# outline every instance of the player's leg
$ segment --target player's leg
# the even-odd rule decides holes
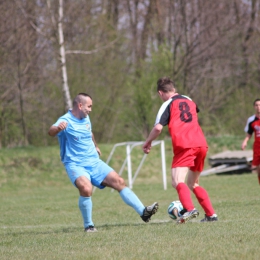
[[[175,167],[177,168],[172,168],[172,185],[177,191],[180,200],[183,206],[187,211],[177,222],[178,224],[184,223],[192,219],[198,217],[199,213],[194,207],[191,197],[190,191],[188,187],[185,183],[186,176],[189,169],[188,167]]]
[[[79,191],[80,195],[78,203],[79,208],[83,219],[85,231],[90,232],[96,231],[95,227],[94,229],[94,224],[92,220],[92,197],[91,199],[92,191],[92,185],[90,181],[87,177],[83,176],[80,177],[75,180],[75,184]]]
[[[185,182],[186,176],[188,172],[189,168],[187,167],[175,167],[177,168],[172,168],[171,175],[172,173],[172,186],[176,189],[180,200],[184,208],[188,211],[190,211],[194,209],[194,206],[191,197],[190,191],[188,187]]]
[[[157,212],[158,206],[157,201],[150,206],[145,207],[143,204],[133,191],[126,186],[124,179],[120,176],[109,166],[101,160],[100,160],[91,174],[91,180],[92,184],[99,188],[103,188],[106,186],[110,187],[118,191],[122,199],[125,203],[133,208],[141,217],[145,222],[149,222],[151,216]]]
[[[92,185],[89,179],[90,179],[89,175],[86,170],[82,167],[80,167],[73,165],[67,165],[66,168],[67,173],[73,185],[77,187],[79,191],[80,197],[79,195],[78,205],[83,219],[83,223],[85,231],[88,232],[93,232],[97,230],[94,228],[94,224],[92,220],[92,201],[91,197],[92,193]]]
[[[188,187],[185,182],[187,174],[189,170],[189,167],[194,165],[194,157],[191,152],[191,149],[187,148],[189,149],[182,149],[176,152],[173,158],[172,165],[171,175],[172,179],[172,187],[176,189],[179,196],[179,199],[186,210],[190,211],[194,209],[194,206],[191,197],[190,191]]]
[[[139,199],[132,190],[127,187],[123,178],[120,176],[114,171],[113,171],[109,173],[103,181],[102,184],[104,186],[110,187],[118,191],[123,201],[128,205],[134,208],[136,212],[141,216],[145,207],[141,202]]]
[[[150,218],[153,214],[155,214],[158,209],[158,203],[156,202],[150,206],[146,207],[143,204],[137,196],[131,189],[126,186],[124,179],[120,176],[114,171],[111,171],[106,177],[102,183],[102,185],[110,187],[118,191],[123,201],[137,212],[145,222],[149,222]]]
[[[203,187],[199,186],[199,177],[202,170],[204,166],[204,162],[206,155],[207,151],[207,147],[201,147],[193,150],[196,155],[196,159],[194,161],[194,166],[192,166],[188,174],[187,180],[187,184],[189,188],[195,195],[198,201],[204,210],[205,214],[205,218],[201,221],[203,222],[208,221],[215,221],[217,220],[217,216],[211,203],[209,196],[207,192]]]
[[[198,185],[198,180],[200,173],[201,172],[196,172],[190,171],[188,175],[187,180],[188,187],[192,190],[196,197],[198,201],[204,210],[205,214],[205,218],[204,221],[202,222],[206,221],[205,219],[209,220],[210,221],[215,221],[217,220],[217,216],[212,205],[208,194],[206,190],[202,187]]]

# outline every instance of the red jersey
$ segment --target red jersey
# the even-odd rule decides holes
[[[186,148],[201,147],[208,147],[205,137],[201,128],[198,122],[197,112],[199,111],[195,103],[188,97],[183,95],[176,94],[168,100],[163,103],[157,115],[155,123],[156,124],[160,123],[162,126],[168,125],[169,132],[171,136],[174,153],[175,155],[181,150]]]
[[[254,149],[256,149],[256,147],[259,151],[260,149],[260,118],[259,118],[255,116],[254,117],[250,117],[251,120],[248,120],[248,129],[247,133],[250,135],[252,135],[254,133],[255,138],[254,145]]]

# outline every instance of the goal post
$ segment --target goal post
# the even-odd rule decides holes
[[[108,165],[117,147],[122,146],[126,146],[126,156],[124,161],[118,173],[120,175],[121,175],[126,165],[127,165],[128,178],[128,182],[129,188],[133,189],[133,184],[139,173],[148,154],[144,154],[135,173],[133,176],[132,169],[132,164],[131,155],[133,148],[134,148],[143,144],[145,142],[141,141],[130,141],[128,142],[116,143],[113,147],[110,153],[106,162]],[[152,146],[159,145],[161,146],[161,163],[162,169],[163,187],[165,191],[167,188],[166,166],[165,151],[165,144],[163,140],[156,140],[152,142]]]

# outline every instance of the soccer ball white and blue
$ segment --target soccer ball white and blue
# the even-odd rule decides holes
[[[180,217],[183,215],[180,212],[184,209],[182,204],[181,202],[176,200],[177,201],[172,201],[168,207],[168,213],[169,217],[173,219],[173,220],[177,220],[177,216]]]

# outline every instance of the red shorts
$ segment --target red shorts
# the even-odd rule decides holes
[[[259,149],[255,149],[254,147],[253,152],[253,158],[252,165],[256,166],[260,165],[260,153]]]
[[[180,152],[174,155],[172,163],[172,168],[181,167],[189,167],[191,171],[198,172],[196,171],[200,172],[202,171],[204,167],[204,163],[208,149],[208,147],[196,147],[192,148],[189,148],[181,150]]]

